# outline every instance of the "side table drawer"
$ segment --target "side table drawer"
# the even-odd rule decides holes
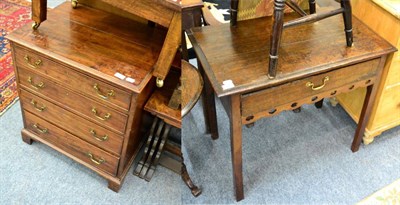
[[[47,97],[48,97],[64,106],[76,111],[78,113],[96,121],[100,123],[110,127],[121,134],[124,134],[128,116],[112,109],[104,106],[105,103],[92,100],[70,91],[66,89],[61,85],[47,79],[35,73],[24,68],[19,68],[19,82],[22,86],[30,89]]]
[[[115,176],[116,175],[119,161],[119,157],[116,157],[68,133],[46,121],[24,110],[25,121],[26,129],[35,134],[44,140],[50,143],[54,146],[78,158],[94,168],[99,169]]]
[[[24,90],[20,90],[20,99],[23,109],[28,111],[39,116],[77,136],[84,140],[89,142],[114,154],[119,155],[121,151],[122,147],[123,137],[112,132],[107,129],[86,120],[47,101]]]
[[[23,67],[34,70],[57,82],[60,82],[70,87],[78,92],[83,93],[101,101],[113,104],[125,110],[129,109],[131,98],[131,93],[120,89],[108,84],[83,74],[53,61],[33,51],[27,49],[23,49],[17,46],[14,46],[15,59],[17,68]]]
[[[263,90],[254,92],[248,94],[242,95],[242,102],[241,106],[242,110],[242,116],[251,118],[252,115],[262,112],[275,112],[274,107],[289,103],[293,103],[291,107],[294,108],[298,107],[299,103],[296,103],[296,100],[307,98],[309,98],[316,102],[321,99],[317,95],[328,91],[332,91],[332,95],[336,94],[336,89],[344,86],[348,86],[350,91],[355,87],[354,84],[361,81],[365,81],[365,84],[368,84],[375,79],[376,72],[380,59],[376,59],[342,68],[325,73],[298,80],[293,82],[281,85]]]

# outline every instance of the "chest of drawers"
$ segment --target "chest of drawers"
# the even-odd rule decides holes
[[[11,42],[24,124],[22,132],[22,139],[30,145],[33,141],[38,141],[48,145],[96,172],[108,180],[110,189],[118,191],[143,141],[140,130],[143,106],[153,90],[155,83],[151,73],[161,49],[166,33],[164,29],[153,27],[85,6],[81,6],[77,9],[72,9],[69,3],[64,3],[50,12],[48,20],[42,24],[38,30],[33,30],[27,25],[8,36]],[[115,76],[125,76],[119,78]]]

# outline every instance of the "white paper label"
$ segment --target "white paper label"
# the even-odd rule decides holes
[[[127,77],[122,74],[117,72],[117,73],[114,74],[114,76],[122,80],[123,80]]]
[[[135,79],[129,77],[128,76],[125,80],[130,83],[134,83],[135,81]]]
[[[235,86],[232,80],[225,80],[224,82],[223,80],[222,89],[224,90],[229,89],[235,87]]]

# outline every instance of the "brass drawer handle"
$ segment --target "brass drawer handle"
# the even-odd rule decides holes
[[[107,100],[110,96],[111,97],[115,96],[115,92],[113,90],[109,90],[106,95],[101,92],[100,87],[99,89],[97,82],[96,85],[95,83],[93,87],[96,91],[97,95],[101,97],[102,98]]]
[[[42,64],[42,60],[39,59],[37,60],[33,63],[31,61],[31,57],[30,57],[27,55],[26,54],[24,58],[25,60],[25,61],[29,67],[36,69],[40,67],[39,66],[43,65]]]
[[[310,82],[307,82],[306,85],[307,87],[311,87],[311,89],[315,91],[318,90],[322,89],[326,84],[326,83],[329,79],[329,76],[325,76],[327,77],[324,77],[322,81],[323,81],[323,84],[319,86],[315,87],[314,88],[314,83]]]
[[[38,124],[34,124],[33,126],[38,132],[39,130],[39,132],[44,134],[48,132],[48,129],[46,128],[40,128]]]
[[[98,165],[102,164],[106,162],[106,160],[102,158],[98,159],[95,159],[93,155],[89,152],[87,154],[88,158],[89,157],[91,161]]]
[[[98,112],[96,108],[94,106],[91,111],[94,113],[95,117],[99,119],[104,121],[109,119],[110,117],[111,119],[111,115],[112,114],[108,113],[104,116],[104,118],[98,115]]]
[[[46,108],[46,106],[44,105],[40,107],[41,106],[38,106],[36,101],[32,99],[31,102],[32,106],[33,105],[35,109],[41,112],[45,110]]]
[[[31,85],[33,88],[38,89],[44,88],[45,85],[44,82],[40,82],[39,84],[34,84],[31,76],[29,76],[28,81]]]
[[[96,134],[95,130],[91,129],[90,132],[95,139],[99,141],[103,141],[101,142],[106,141],[108,140],[108,135],[106,135],[106,134],[102,137],[97,136],[97,132]]]

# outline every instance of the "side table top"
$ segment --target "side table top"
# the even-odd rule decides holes
[[[271,80],[267,77],[270,36],[272,25],[272,17],[266,17],[243,21],[239,21],[237,27],[231,27],[228,23],[216,26],[200,27],[191,29],[188,34],[200,61],[218,97],[258,90],[289,82],[349,65],[380,57],[389,53],[396,51],[396,48],[372,31],[355,17],[353,17],[354,46],[350,48],[346,46],[342,16],[334,16],[315,23],[284,29],[281,45],[279,49],[279,56],[277,74],[276,78]],[[224,90],[222,86],[226,80],[231,80],[234,86]],[[285,20],[296,17],[290,14],[285,16]]]
[[[201,94],[203,87],[203,80],[198,70],[193,66],[186,61],[181,60],[182,64],[181,86],[182,93],[181,96],[181,106],[182,108],[181,113],[182,117],[184,116],[191,110],[198,100]]]

